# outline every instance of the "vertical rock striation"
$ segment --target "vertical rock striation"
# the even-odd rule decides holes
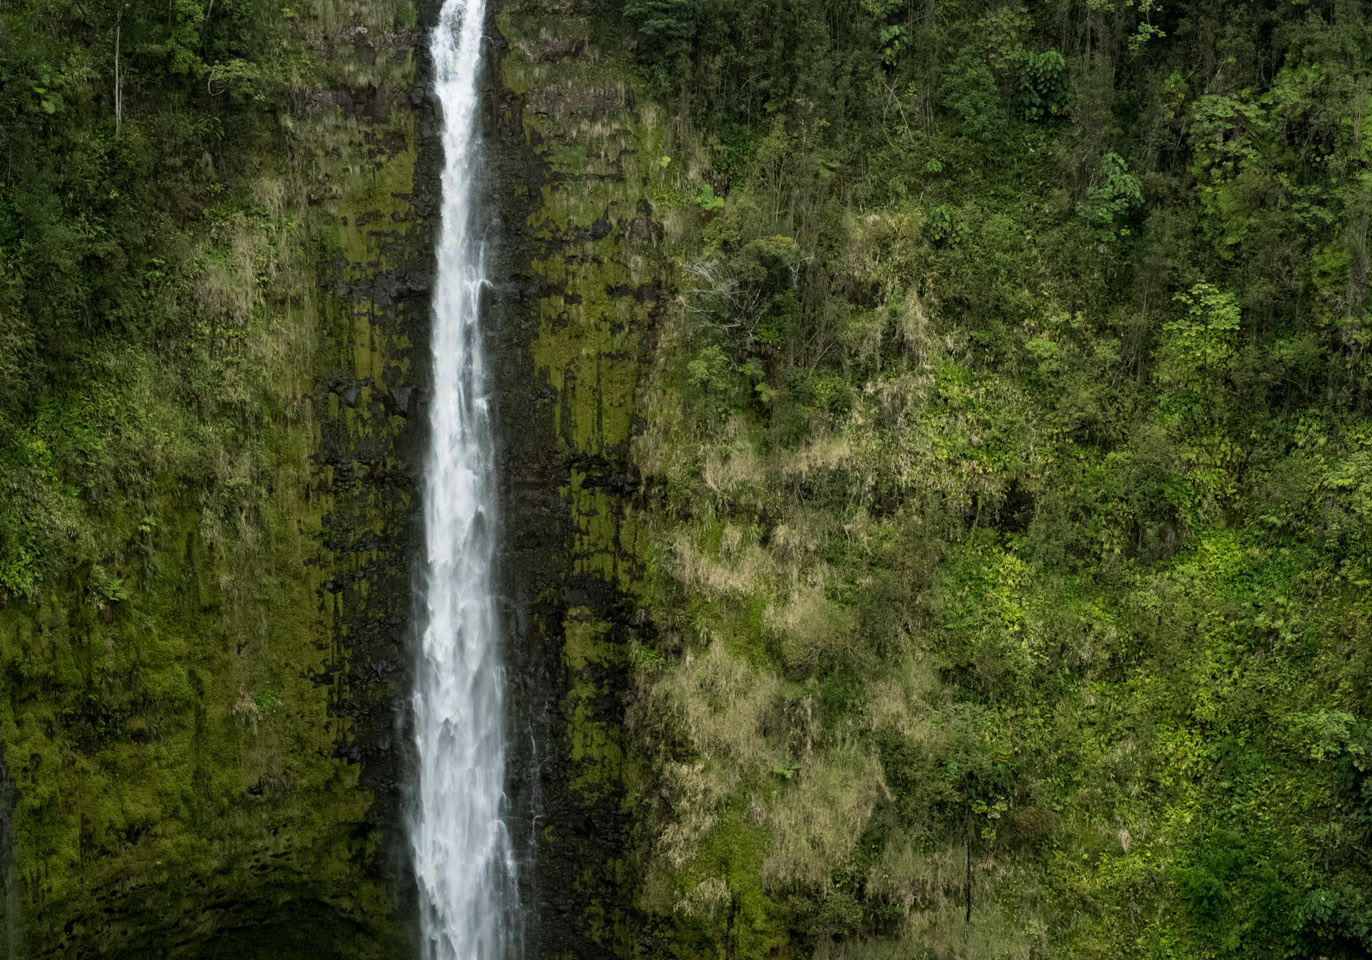
[[[647,188],[663,130],[656,114],[637,105],[624,66],[595,45],[588,13],[576,5],[510,1],[494,10],[500,44],[498,80],[489,107],[496,131],[491,148],[502,240],[492,327],[502,454],[502,493],[508,532],[503,555],[506,613],[513,627],[512,682],[516,722],[512,794],[520,814],[512,825],[532,864],[524,874],[532,956],[624,956],[645,933],[633,907],[637,875],[632,804],[640,772],[624,741],[624,717],[631,685],[630,649],[647,622],[639,603],[639,533],[633,500],[638,485],[629,460],[635,393],[668,270]]]

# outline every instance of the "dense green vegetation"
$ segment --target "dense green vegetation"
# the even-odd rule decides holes
[[[652,190],[668,226],[681,298],[664,320],[635,448],[656,533],[649,588],[660,633],[640,650],[634,732],[656,780],[640,803],[650,836],[644,904],[671,925],[670,955],[869,957],[1362,957],[1372,952],[1372,531],[1368,279],[1372,22],[1359,2],[1060,0],[1024,5],[974,0],[634,0],[605,6],[604,31],[636,26],[639,70],[678,119]]]
[[[539,214],[567,231],[537,237],[549,287],[565,285],[530,351],[584,472],[629,434],[643,489],[620,527],[611,495],[574,471],[567,495],[590,567],[643,601],[627,744],[619,742],[605,679],[625,631],[571,610],[565,640],[569,749],[586,767],[575,786],[603,801],[618,770],[638,846],[614,872],[645,865],[637,903],[656,923],[586,922],[643,956],[1351,958],[1372,954],[1372,443],[1368,296],[1372,153],[1361,128],[1372,104],[1372,20],[1357,1],[590,0],[547,5],[547,20],[587,13],[596,59],[535,29],[543,9],[524,3],[504,84],[539,97],[536,132],[559,178]],[[237,0],[108,7],[18,0],[0,7],[0,669],[14,862],[0,910],[19,900],[27,943],[154,953],[219,901],[268,905],[237,917],[229,952],[375,952],[391,892],[359,877],[372,843],[356,771],[335,755],[343,724],[305,672],[325,666],[332,612],[318,609],[327,498],[311,456],[327,418],[354,425],[361,413],[319,385],[340,350],[357,376],[383,377],[368,306],[341,309],[318,286],[318,270],[345,257],[363,279],[382,269],[358,214],[389,225],[408,210],[414,131],[397,119],[384,149],[323,94],[349,89],[379,114],[416,75],[377,38],[413,27],[408,5],[282,7]],[[612,233],[613,258],[574,247],[608,207],[632,211],[640,187],[652,199],[677,297],[640,306],[658,325],[620,322],[658,266],[632,240]],[[336,911],[288,938],[270,909],[323,892]],[[600,117],[611,76],[628,83],[640,122]],[[629,410],[636,358],[652,368]],[[554,846],[581,826],[557,823],[544,834]]]
[[[320,270],[351,257],[365,262],[363,231],[338,229],[338,216],[393,206],[385,160],[324,94],[413,83],[412,64],[336,57],[340,35],[409,28],[416,14],[407,4],[379,4],[362,14],[326,2],[290,8],[249,0],[93,4],[21,0],[0,6],[0,666],[4,817],[0,817],[0,936],[8,955],[217,956],[278,949],[300,955],[374,955],[390,939],[387,892],[370,870],[369,796],[343,752],[352,728],[329,714],[340,698],[315,678],[338,654],[338,632],[319,590],[345,551],[326,514],[348,512],[320,473],[321,438],[344,432],[341,414],[315,402],[321,373],[353,365],[351,336],[368,331],[319,288]],[[397,120],[399,170],[413,170],[403,117]]]
[[[286,348],[271,336],[266,293],[279,270],[301,271],[286,254],[297,229],[288,204],[275,155],[285,151],[274,109],[294,68],[308,67],[299,50],[288,50],[280,10],[249,0],[222,0],[218,3],[88,5],[39,2],[6,5],[0,36],[0,426],[0,589],[9,597],[31,596],[40,584],[76,565],[104,565],[157,515],[157,476],[185,485],[177,493],[248,502],[254,493],[243,483],[270,470],[248,443],[262,428],[261,385],[290,373],[266,354]],[[221,473],[240,476],[237,490],[214,483]]]

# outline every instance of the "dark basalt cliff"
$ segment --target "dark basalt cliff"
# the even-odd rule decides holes
[[[497,4],[493,25],[498,69],[488,105],[497,262],[489,330],[496,366],[505,548],[501,579],[512,639],[508,656],[515,704],[513,786],[516,836],[525,843],[527,939],[533,957],[628,955],[646,933],[634,910],[637,836],[632,805],[639,769],[626,743],[625,716],[632,688],[631,642],[649,628],[638,583],[642,576],[634,503],[639,484],[629,459],[636,390],[668,275],[661,230],[646,194],[656,122],[639,110],[623,64],[595,46],[587,13],[574,4],[521,1]]]

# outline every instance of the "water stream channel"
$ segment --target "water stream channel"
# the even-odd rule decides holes
[[[482,343],[482,292],[487,286],[482,228],[479,223],[482,152],[477,118],[485,0],[446,0],[430,41],[436,92],[441,109],[443,153],[441,223],[439,231],[432,342],[433,384],[430,421],[431,436],[424,483],[425,564],[423,573],[424,619],[412,702],[417,767],[408,826],[419,897],[421,948],[424,960],[505,960],[518,954],[515,854],[505,822],[504,793],[506,753],[500,632],[492,582],[497,533],[492,422]]]

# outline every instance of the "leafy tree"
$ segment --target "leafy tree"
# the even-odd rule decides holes
[[[1185,308],[1181,317],[1166,324],[1164,341],[1161,346],[1158,378],[1170,390],[1183,391],[1195,402],[1201,402],[1226,388],[1225,378],[1233,362],[1241,316],[1235,297],[1206,282],[1199,282],[1187,292],[1177,294],[1174,300]]]
[[[962,129],[969,135],[978,139],[988,141],[1000,135],[1008,121],[1000,92],[990,68],[977,57],[971,47],[964,47],[940,83],[940,102],[960,123]]]
[[[1108,228],[1118,227],[1143,201],[1141,181],[1129,171],[1127,163],[1118,154],[1111,152],[1102,159],[1100,167],[1100,185],[1091,190],[1086,200],[1080,207],[1081,215],[1091,223]]]
[[[699,0],[627,0],[624,10],[626,16],[637,23],[642,40],[643,53],[648,60],[661,64],[665,64],[690,51],[696,36],[699,11]]]
[[[1020,48],[1013,59],[1018,71],[1019,95],[1019,108],[1024,119],[1038,121],[1046,118],[1063,116],[1067,110],[1069,98],[1069,75],[1066,59],[1058,50],[1049,50],[1037,53]]]

